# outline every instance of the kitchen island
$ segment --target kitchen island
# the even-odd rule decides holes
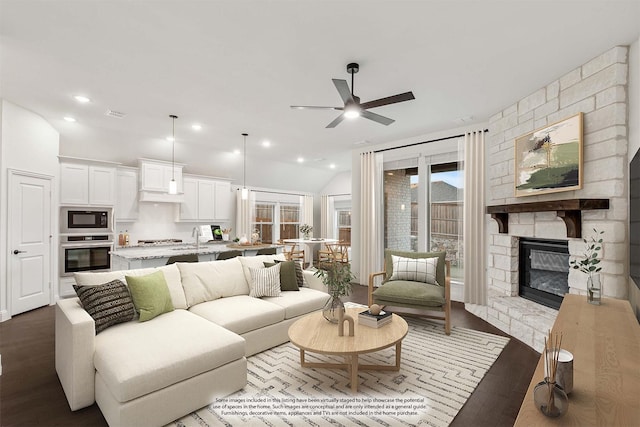
[[[260,248],[276,248],[277,253],[282,253],[282,245],[272,245],[268,244],[252,245],[239,245],[233,242],[218,242],[201,243],[198,247],[193,243],[172,244],[164,245],[142,245],[136,246],[118,247],[112,252],[111,267],[111,271],[156,267],[166,265],[169,258],[173,256],[197,254],[199,262],[211,261],[216,260],[220,253],[232,250],[238,250],[242,251],[244,256],[255,256]]]

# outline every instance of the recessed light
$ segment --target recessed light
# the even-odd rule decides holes
[[[233,152],[234,154],[238,155],[242,152],[238,149],[235,149]]]
[[[199,124],[196,123],[192,125],[192,129],[195,131],[200,131],[202,128],[203,127]]]
[[[271,144],[269,140],[264,140],[262,143],[263,147],[270,147]]]
[[[77,102],[82,103],[88,103],[91,101],[90,98],[87,97],[82,95],[75,95],[74,98]]]
[[[76,122],[76,119],[70,116],[65,116],[64,119],[65,121],[70,122]]]
[[[329,168],[334,169],[336,168],[336,165],[333,163],[332,162],[329,166]]]
[[[297,160],[297,162],[302,163],[304,162],[304,158],[302,157],[298,157]]]
[[[174,142],[174,139],[176,139],[172,136],[168,136],[167,135],[166,140],[170,142]]]

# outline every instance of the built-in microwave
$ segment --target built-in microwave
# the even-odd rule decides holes
[[[97,208],[75,207],[62,207],[60,217],[60,233],[72,233],[85,234],[90,233],[113,233],[113,212],[112,208]]]

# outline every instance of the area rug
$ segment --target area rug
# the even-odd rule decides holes
[[[258,426],[448,426],[507,344],[508,338],[454,326],[450,336],[446,336],[441,322],[406,317],[410,329],[402,344],[401,371],[360,371],[358,394],[351,394],[347,371],[340,370],[301,368],[298,348],[287,343],[248,358],[248,383],[244,389],[233,394],[170,424],[175,427]],[[361,364],[393,364],[395,360],[395,347],[359,357]],[[307,353],[307,360],[321,362],[331,361],[341,363],[341,359]]]

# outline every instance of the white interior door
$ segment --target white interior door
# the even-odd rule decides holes
[[[52,277],[51,264],[51,234],[52,229],[51,212],[51,179],[47,177],[40,177],[22,174],[11,170],[10,177],[9,222],[8,226],[9,234],[8,259],[9,271],[9,282],[11,286],[11,315],[15,315],[50,303]]]

